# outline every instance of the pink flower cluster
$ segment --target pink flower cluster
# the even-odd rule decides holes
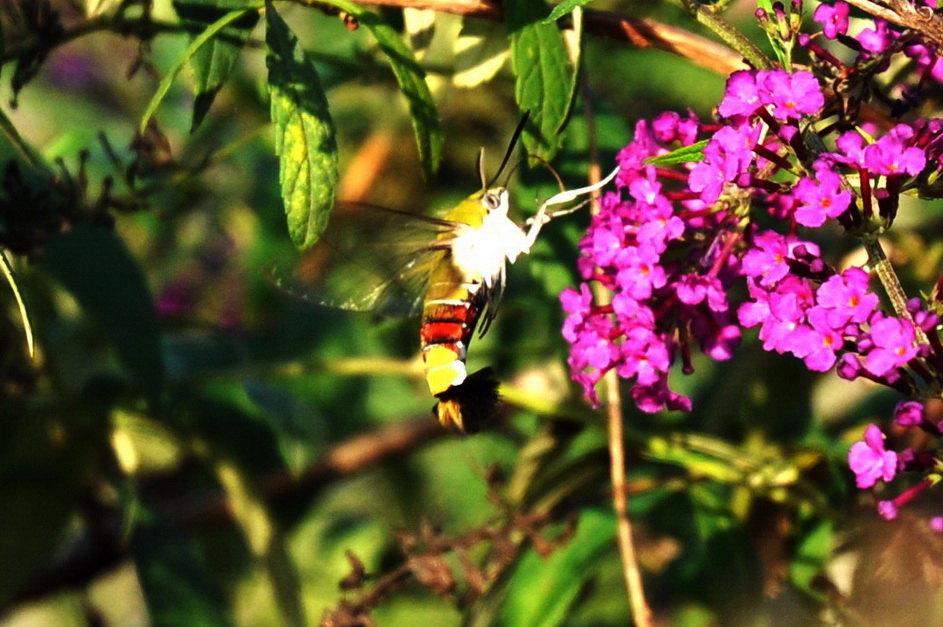
[[[644,163],[647,159],[668,153],[670,144],[692,145],[702,129],[693,117],[666,113],[649,125],[645,120],[637,124],[635,140],[617,156],[622,169],[616,180],[617,191],[603,195],[601,206],[580,246],[582,257],[578,266],[585,281],[598,283],[613,294],[608,304],[595,304],[588,282],[578,290],[568,289],[560,297],[567,316],[562,332],[571,346],[569,363],[574,379],[582,385],[589,400],[597,402],[595,386],[605,372],[614,368],[621,378],[634,380],[631,395],[639,408],[650,413],[661,409],[690,410],[690,400],[668,388],[668,372],[679,355],[686,371],[692,372],[690,342],[696,339],[704,352],[719,360],[729,358],[741,335],[728,306],[726,291],[737,274],[736,258],[725,252],[727,237],[733,226],[733,216],[713,211],[705,202],[672,190],[675,174]]]
[[[857,486],[862,489],[874,488],[879,482],[889,482],[902,472],[915,472],[925,475],[938,473],[940,462],[932,451],[920,451],[907,448],[898,453],[885,447],[886,437],[877,425],[871,424],[866,429],[863,440],[853,444],[849,450],[848,457],[849,467],[855,475]],[[924,403],[916,401],[902,401],[895,410],[895,423],[899,428],[921,430],[937,438],[943,436],[943,423],[934,423],[927,418]],[[901,508],[934,485],[933,479],[925,478],[902,492],[892,499],[878,501],[877,508],[880,515],[887,519],[894,519]],[[937,532],[943,532],[943,520],[931,519],[931,527]]]
[[[890,56],[901,53],[917,63],[927,77],[943,79],[943,68],[933,48],[916,35],[896,33],[881,19],[852,39],[848,34],[848,5],[819,6],[814,18],[824,26],[820,35],[796,37],[818,61],[815,74],[806,71],[744,70],[730,75],[715,125],[702,124],[691,114],[667,113],[636,126],[634,140],[619,153],[616,189],[605,194],[580,247],[583,284],[560,295],[567,316],[562,333],[570,345],[570,371],[591,402],[598,403],[596,384],[610,369],[631,383],[631,396],[641,411],[689,410],[693,401],[671,390],[668,374],[679,365],[683,374],[693,373],[693,347],[716,360],[730,359],[744,329],[756,328],[764,349],[794,356],[815,372],[835,371],[845,379],[866,378],[915,399],[943,386],[943,346],[936,330],[938,318],[923,301],[897,302],[894,316],[882,309],[867,272],[855,266],[838,270],[829,265],[811,238],[800,231],[837,223],[847,234],[868,238],[893,225],[905,191],[939,197],[943,158],[943,120],[920,119],[886,125],[883,132],[849,115],[850,84],[857,90],[855,66],[846,65],[819,43],[824,39],[837,40],[855,52],[854,62],[868,62],[872,78],[890,68]],[[861,489],[892,480],[901,470],[927,472],[938,463],[932,454],[886,450],[883,432],[873,424],[849,452],[849,464]],[[922,417],[922,404],[913,402],[898,410],[897,424],[942,436],[943,425],[930,425]],[[924,481],[878,507],[886,518],[930,484]],[[901,112],[914,102],[905,85],[891,108]],[[788,15],[773,16],[784,24]]]
[[[613,294],[609,304],[594,303],[589,282],[560,296],[567,316],[563,332],[571,347],[569,366],[591,401],[597,402],[595,385],[606,371],[615,368],[620,377],[633,380],[632,397],[642,411],[689,410],[691,400],[674,393],[668,385],[668,373],[679,357],[685,373],[692,373],[691,346],[695,340],[703,352],[716,360],[729,359],[743,328],[758,327],[766,350],[794,354],[815,371],[826,372],[840,361],[840,373],[847,378],[866,376],[893,385],[902,378],[901,372],[917,355],[916,328],[911,320],[888,316],[877,309],[878,296],[870,291],[868,274],[857,267],[838,273],[821,258],[816,244],[770,230],[743,226],[742,217],[759,208],[794,226],[818,227],[828,219],[838,219],[847,226],[861,225],[867,220],[858,204],[877,198],[879,213],[893,205],[906,183],[924,169],[927,155],[915,142],[931,125],[912,127],[901,124],[876,141],[865,144],[861,135],[850,131],[835,139],[840,151],[810,155],[800,138],[799,120],[823,107],[824,95],[811,73],[741,72],[732,75],[718,111],[729,117],[706,141],[703,160],[685,164],[683,171],[659,167],[657,159],[675,147],[693,145],[706,129],[691,117],[670,113],[637,125],[635,140],[620,153],[616,190],[606,194],[581,246],[580,272],[585,281],[598,283]],[[727,294],[738,275],[745,277],[748,296],[732,316]],[[868,197],[854,195],[843,179],[845,168],[871,180]],[[772,181],[780,171],[792,176],[788,183]],[[800,154],[813,164],[810,172],[804,173]]]

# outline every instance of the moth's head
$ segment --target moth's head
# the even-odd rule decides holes
[[[506,188],[502,186],[484,190],[478,193],[478,201],[481,205],[488,213],[489,215],[496,212],[502,215],[507,215],[509,206],[508,199],[508,192]]]

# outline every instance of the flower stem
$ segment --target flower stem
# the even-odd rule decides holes
[[[606,398],[610,463],[610,474],[613,491],[613,506],[617,521],[617,538],[633,621],[637,627],[651,627],[651,610],[646,601],[643,584],[632,537],[632,527],[628,511],[628,495],[625,477],[625,462],[624,437],[621,396],[618,377],[615,369],[610,369],[604,376]],[[589,183],[600,181],[601,173],[597,158],[595,126],[584,79],[582,85],[583,99],[590,153],[593,157],[588,172]],[[597,283],[594,288],[597,303],[608,306],[611,295],[608,289]],[[598,212],[598,190],[591,195],[591,212]]]
[[[682,5],[697,21],[708,28],[728,45],[742,55],[749,65],[756,69],[763,70],[773,69],[773,63],[755,43],[729,22],[717,13],[691,0],[682,0]]]
[[[869,233],[864,235],[862,239],[869,258],[869,265],[877,275],[887,295],[897,316],[913,323],[918,344],[923,345],[929,344],[929,340],[922,329],[915,323],[911,314],[907,307],[907,297],[894,270],[883,249],[877,236]]]

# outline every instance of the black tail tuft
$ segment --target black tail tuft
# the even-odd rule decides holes
[[[476,433],[495,416],[499,400],[498,389],[499,383],[493,369],[488,367],[469,375],[459,386],[453,386],[436,397],[440,400],[433,409],[434,414],[443,426],[465,433]]]

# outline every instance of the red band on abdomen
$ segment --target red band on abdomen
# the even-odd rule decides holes
[[[423,345],[453,343],[463,342],[466,338],[466,328],[463,322],[440,322],[426,322],[421,326],[420,334]]]

